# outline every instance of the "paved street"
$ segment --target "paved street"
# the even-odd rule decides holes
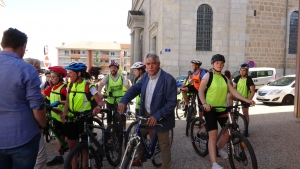
[[[259,102],[255,107],[251,107],[250,110],[251,117],[250,118],[249,140],[254,148],[258,162],[259,168],[282,169],[294,169],[299,167],[300,149],[299,151],[300,143],[299,139],[300,137],[300,120],[295,118],[293,114],[293,106],[264,105]],[[176,119],[176,126],[174,130],[174,139],[172,147],[172,168],[191,168],[204,169],[211,168],[209,157],[202,158],[195,153],[193,149],[189,138],[185,137],[185,119],[180,120]],[[47,145],[48,159],[52,159],[54,155],[55,145],[55,141],[53,141]],[[230,160],[218,158],[217,160],[220,165],[227,169],[230,168],[229,161]],[[143,168],[155,168],[149,160],[143,166]],[[107,169],[113,168],[105,160],[104,164]],[[59,166],[45,168],[49,169],[63,168],[63,164]]]

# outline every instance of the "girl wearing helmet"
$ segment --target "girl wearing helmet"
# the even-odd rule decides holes
[[[201,82],[198,95],[199,94],[204,110],[204,115],[206,122],[206,128],[209,136],[208,147],[209,154],[212,166],[213,169],[224,169],[216,163],[217,150],[216,152],[216,143],[218,131],[218,121],[222,128],[228,120],[226,113],[227,114],[226,110],[221,108],[221,109],[212,110],[211,107],[214,106],[222,106],[226,107],[227,94],[229,92],[235,97],[240,100],[242,100],[252,105],[256,104],[254,101],[246,98],[239,94],[233,87],[225,76],[221,74],[221,72],[224,66],[225,61],[225,57],[220,54],[212,55],[211,64],[213,68],[213,72],[205,74]],[[228,158],[228,154],[223,149],[225,145],[228,140],[228,132],[225,132],[221,138],[219,142],[218,149],[218,154],[224,158]],[[208,87],[208,81],[211,81],[211,83]]]
[[[70,82],[67,89],[68,93],[63,113],[61,116],[63,122],[65,122],[67,116],[72,116],[77,113],[91,112],[95,115],[101,111],[102,105],[102,99],[98,93],[98,92],[94,85],[87,82],[90,77],[86,70],[87,68],[85,64],[81,63],[72,63],[65,67],[68,71],[68,77],[70,78]],[[83,129],[82,126],[78,126],[78,122],[66,122],[66,132],[65,132],[69,146],[69,148],[71,151],[78,142],[79,133]],[[93,98],[98,105],[92,111],[92,104]],[[88,93],[86,93],[86,85],[88,85]],[[90,100],[87,100],[87,95],[91,96]],[[72,162],[72,168],[76,168],[74,164]]]
[[[67,72],[63,67],[59,66],[52,66],[54,67],[49,67],[50,75],[50,77],[52,85],[45,90],[44,92],[47,97],[50,98],[50,103],[53,107],[51,112],[51,116],[57,120],[53,120],[53,124],[54,128],[58,131],[62,139],[64,140],[64,131],[65,125],[64,125],[60,116],[62,113],[64,109],[64,105],[68,94],[67,92],[66,85],[64,82],[64,78],[67,74]],[[62,146],[60,142],[57,142],[57,155],[50,161],[45,164],[48,166],[53,166],[59,164],[63,164],[64,162],[62,155],[60,152],[61,146]]]
[[[138,62],[134,63],[131,67],[133,69],[134,77],[135,75],[134,84],[138,82],[143,76],[143,75],[145,72],[146,65],[142,62]],[[141,98],[139,94],[136,98],[136,104],[135,108],[136,112],[135,113],[136,115],[139,114],[139,113]]]

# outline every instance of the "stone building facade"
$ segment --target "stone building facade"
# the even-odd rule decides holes
[[[211,66],[210,62],[211,56],[218,53],[223,54],[226,58],[224,70],[236,71],[241,63],[254,61],[256,67],[275,67],[277,71],[277,77],[287,74],[294,74],[296,65],[296,56],[295,52],[289,52],[289,46],[297,42],[289,43],[291,17],[294,11],[297,13],[297,18],[293,17],[293,30],[295,26],[295,20],[298,24],[298,0],[190,0],[132,0],[132,7],[128,13],[127,24],[131,31],[131,63],[143,60],[143,57],[149,52],[155,52],[160,56],[162,68],[174,76],[185,75],[191,68],[190,61],[195,58],[200,59],[203,63],[203,68],[209,69]],[[202,26],[197,27],[203,6],[211,11],[211,26],[205,34],[198,33]],[[197,46],[198,42],[202,43],[204,37],[210,37],[210,47],[203,50]],[[293,34],[290,35],[297,36]]]

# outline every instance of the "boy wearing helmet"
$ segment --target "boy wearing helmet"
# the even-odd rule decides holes
[[[223,128],[228,119],[226,109],[220,108],[215,109],[217,110],[211,110],[212,106],[222,106],[226,107],[226,103],[228,91],[236,98],[253,105],[255,104],[255,102],[240,95],[233,87],[225,76],[221,74],[221,72],[224,66],[225,61],[225,57],[221,54],[217,54],[212,56],[211,63],[213,68],[213,72],[205,74],[201,82],[199,90],[199,94],[202,104],[204,111],[204,115],[206,122],[206,129],[209,135],[208,148],[210,159],[212,165],[212,169],[223,169],[216,161],[217,154],[216,147],[216,143],[218,131],[218,121],[220,125]],[[228,140],[228,132],[225,132],[222,136],[219,142],[218,149],[218,154],[223,158],[228,158],[228,154],[223,149],[225,145]],[[212,82],[208,85],[209,80]]]
[[[252,100],[254,96],[255,92],[255,86],[253,81],[251,77],[248,76],[249,65],[246,63],[242,64],[241,64],[239,68],[240,68],[240,75],[235,78],[234,81],[233,87],[237,90],[237,92],[241,94],[243,97],[248,98]],[[241,101],[242,105],[242,111],[244,115],[247,120],[249,126],[249,119],[250,121],[249,114],[249,104],[245,104],[245,102]],[[249,136],[248,131],[245,131],[245,136],[247,137]]]
[[[114,98],[108,96],[124,96],[124,87],[129,90],[130,86],[127,79],[125,79],[122,75],[118,73],[119,68],[119,64],[116,62],[112,61],[109,66],[110,72],[110,74],[109,74],[103,78],[98,89],[98,92],[101,93],[103,87],[106,85],[106,86],[108,97],[106,100],[107,104],[106,106],[111,110],[114,109]],[[107,124],[110,125],[113,119],[112,117],[112,113],[107,113]],[[123,120],[123,129],[125,132],[126,128],[126,119],[125,115],[121,115]],[[121,99],[122,98],[117,98],[117,102],[118,104]]]
[[[196,59],[195,59],[191,61],[192,65],[193,72],[192,76],[192,80],[190,81],[189,85],[182,87],[180,87],[181,90],[186,92],[182,92],[182,95],[185,102],[185,107],[184,111],[187,111],[189,100],[187,93],[190,92],[198,93],[198,91],[200,84],[201,80],[206,73],[207,72],[199,67],[203,64],[202,63],[200,60]],[[201,102],[199,96],[197,95],[198,104],[199,112],[199,117],[201,117],[203,116],[201,108]]]
[[[50,105],[54,106],[51,112],[51,116],[57,120],[53,120],[53,125],[56,130],[60,135],[63,140],[64,140],[64,125],[60,116],[61,115],[64,108],[65,101],[68,94],[67,92],[66,85],[64,82],[64,77],[66,77],[67,73],[67,72],[63,67],[59,66],[52,66],[54,67],[49,67],[50,74],[50,77],[52,85],[45,90],[44,93],[50,100]],[[48,166],[53,166],[59,164],[63,164],[64,160],[61,154],[60,155],[60,150],[62,146],[60,142],[57,142],[57,155],[50,161],[45,164]]]
[[[99,113],[102,107],[102,99],[98,93],[98,92],[93,84],[86,82],[91,77],[86,71],[87,68],[85,64],[81,63],[74,63],[74,62],[65,67],[68,71],[68,77],[70,78],[70,82],[67,89],[68,93],[65,104],[63,113],[61,116],[63,122],[66,122],[66,129],[65,135],[67,139],[68,144],[71,151],[78,142],[79,134],[83,129],[81,125],[79,126],[77,121],[67,122],[66,121],[66,116],[72,116],[77,113],[81,113],[92,112],[94,116]],[[92,101],[93,99],[97,102],[98,106],[97,106],[92,110]],[[76,164],[72,163],[72,168],[77,168]],[[86,85],[88,85],[88,93],[86,93]],[[92,97],[89,99],[87,98],[87,94]]]

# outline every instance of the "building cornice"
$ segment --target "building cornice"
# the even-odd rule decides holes
[[[144,26],[144,20],[145,16],[143,14],[139,15],[135,15],[130,13],[134,11],[129,11],[128,13],[127,26],[131,29],[139,28],[143,28]],[[138,11],[138,12],[142,13],[139,11]]]

